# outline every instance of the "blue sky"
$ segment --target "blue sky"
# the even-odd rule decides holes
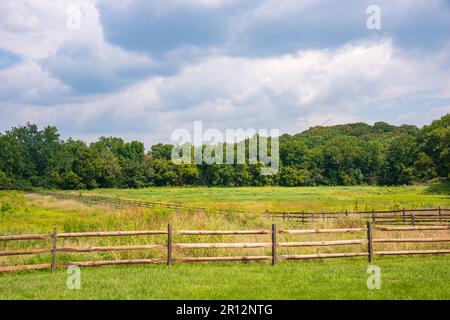
[[[450,0],[319,1],[305,0],[124,0],[120,1],[2,0],[0,6],[0,131],[29,121],[41,125],[56,125],[65,139],[70,136],[90,141],[109,135],[144,141],[147,146],[157,142],[169,142],[172,131],[178,128],[192,129],[194,120],[203,120],[205,128],[230,129],[280,129],[281,133],[296,133],[315,125],[326,125],[362,121],[369,123],[385,121],[395,124],[409,123],[421,126],[450,112]],[[381,11],[381,30],[369,30],[366,25],[368,5],[377,5]]]

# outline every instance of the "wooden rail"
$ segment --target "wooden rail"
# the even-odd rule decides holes
[[[25,240],[39,240],[48,239],[52,237],[52,236],[50,233],[49,235],[45,234],[26,234],[22,235],[16,235],[4,236],[0,236],[0,241],[6,241]]]
[[[241,230],[229,231],[231,230],[225,231],[207,231],[187,230],[180,230],[175,232],[177,233],[175,234],[184,235],[250,235],[267,234],[271,234],[272,230]]]
[[[96,261],[90,261],[76,262],[72,262],[68,264],[62,264],[62,266],[69,266],[73,265],[83,267],[109,266],[112,265],[125,265],[146,264],[162,264],[166,262],[165,260],[159,259],[132,259],[128,260],[118,260]]]
[[[266,242],[268,243],[180,243],[174,244],[174,247],[180,248],[191,249],[195,249],[218,248],[259,248],[272,247],[272,243],[270,242]]]
[[[392,225],[433,225],[437,224],[444,225],[450,225],[450,208],[440,208],[422,209],[381,210],[377,211],[373,210],[369,211],[339,212],[273,212],[267,211],[263,214],[268,218],[277,219],[281,219],[285,221],[301,222],[303,224],[313,223],[319,220],[326,220],[347,219],[351,217],[373,222],[374,224],[381,225],[387,224]]]
[[[0,272],[42,269],[50,269],[54,272],[57,267],[64,267],[70,265],[75,265],[83,267],[113,265],[124,265],[166,263],[170,265],[176,262],[248,261],[271,260],[274,266],[280,260],[327,259],[332,258],[367,257],[370,263],[377,256],[425,254],[450,254],[450,248],[439,248],[427,250],[418,249],[410,250],[376,250],[375,245],[385,243],[395,244],[400,243],[450,243],[450,232],[447,236],[425,237],[374,237],[375,233],[426,231],[450,231],[450,226],[430,226],[374,227],[372,222],[367,222],[367,228],[313,229],[286,229],[278,230],[276,225],[272,224],[272,229],[252,230],[174,230],[169,223],[167,230],[118,231],[96,232],[58,233],[55,226],[52,234],[40,234],[6,235],[0,237],[0,241],[47,240],[52,242],[51,248],[36,249],[8,250],[0,251],[0,257],[32,255],[51,255],[51,263],[28,265],[0,266]],[[167,250],[166,259],[140,259],[92,261],[78,261],[67,263],[57,263],[57,254],[62,253],[88,253],[99,252],[132,251]],[[102,237],[153,236],[151,235],[167,235],[167,243],[159,244],[148,244],[113,246],[58,246],[58,239]],[[271,248],[271,255],[208,256],[202,257],[180,257],[176,256],[177,249],[187,250],[206,249],[237,249]],[[184,236],[216,236],[214,235],[237,236],[258,235],[270,235],[270,240],[254,242],[174,242],[172,237],[177,236],[179,241]],[[349,252],[302,254],[278,254],[277,249],[312,247],[335,247],[359,246],[360,250]],[[358,235],[358,239],[348,239],[313,241],[279,241],[278,236],[300,236],[310,234],[353,234]]]
[[[364,240],[360,239],[362,240],[343,240],[327,241],[323,241],[301,242],[280,242],[277,246],[284,247],[299,247],[320,246],[334,246],[349,245],[362,244],[366,244],[368,240]]]
[[[360,232],[364,232],[368,229],[364,228],[343,228],[341,229],[313,229],[301,230],[303,229],[297,230],[280,230],[279,233],[286,234],[306,234],[327,233],[349,233]]]
[[[321,259],[334,258],[355,257],[364,256],[368,256],[368,252],[360,252],[356,253],[340,253],[318,254],[312,254],[290,255],[283,255],[279,256],[279,259],[293,260],[314,259]]]
[[[71,253],[84,253],[91,252],[114,251],[122,251],[145,250],[151,250],[164,249],[167,247],[164,245],[153,244],[151,245],[140,245],[118,246],[111,246],[89,247],[64,247],[56,249],[58,252]]]
[[[187,257],[175,258],[176,263],[177,262],[204,262],[223,261],[255,261],[268,260],[272,259],[272,256],[228,256],[226,257]]]
[[[91,232],[69,233],[64,233],[58,234],[59,239],[60,238],[67,238],[88,237],[112,237],[131,236],[154,235],[163,235],[168,233],[165,231],[157,231],[151,230],[149,231],[128,231],[106,232]]]
[[[42,195],[50,196],[60,200],[72,200],[76,201],[81,202],[88,205],[105,205],[117,207],[128,207],[151,208],[160,207],[172,209],[189,209],[208,210],[205,208],[193,208],[172,203],[159,202],[142,200],[116,198],[104,196],[84,195],[80,194],[76,194],[61,192],[56,192],[43,191],[39,192],[33,192]]]

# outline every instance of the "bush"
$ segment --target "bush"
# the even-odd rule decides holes
[[[0,208],[0,212],[5,213],[5,212],[9,212],[13,210],[13,206],[10,202],[6,201],[4,201],[3,203],[2,201]]]
[[[76,190],[85,189],[86,187],[82,180],[78,175],[71,171],[66,173],[61,176],[61,187],[62,189],[71,190]]]
[[[6,189],[10,188],[11,184],[11,179],[8,178],[4,172],[0,171],[0,189]]]

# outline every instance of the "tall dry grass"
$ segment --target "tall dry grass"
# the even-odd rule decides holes
[[[307,225],[294,221],[271,220],[259,214],[231,213],[216,213],[197,211],[158,209],[117,208],[97,206],[89,206],[73,201],[61,201],[50,197],[35,195],[20,196],[14,195],[13,210],[8,214],[2,216],[0,227],[0,234],[35,233],[51,233],[53,225],[57,226],[59,232],[116,231],[139,230],[166,230],[168,223],[172,224],[174,230],[234,230],[265,229],[270,230],[272,223],[276,223],[278,230],[289,229],[356,228],[366,226],[365,222],[353,215],[335,220],[319,220]],[[116,246],[146,244],[167,244],[167,235],[149,236],[61,239],[57,242],[59,247]],[[126,259],[166,258],[166,250],[147,250],[145,251],[117,251],[86,253],[58,253],[58,262]],[[271,235],[237,235],[191,236],[174,234],[173,242],[178,243],[254,242],[271,242]],[[182,249],[178,248],[174,250],[174,257],[271,255],[271,248],[243,249]],[[278,255],[291,254],[335,253],[342,252],[367,252],[367,244],[323,247],[278,248]],[[331,234],[278,235],[278,242],[367,239],[366,231],[357,233]],[[375,243],[375,251],[396,250],[413,250],[450,249],[450,243],[397,243],[393,244]],[[450,237],[450,231],[419,231],[407,232],[403,231],[387,232],[375,230],[374,238],[415,238]],[[0,250],[11,250],[51,248],[51,241],[37,241],[0,242]],[[29,264],[49,262],[52,258],[48,255],[0,257],[0,265]]]

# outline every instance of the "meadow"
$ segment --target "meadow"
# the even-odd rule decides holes
[[[366,286],[368,259],[361,258],[283,262],[274,267],[267,263],[216,263],[195,265],[179,264],[170,267],[158,265],[144,266],[82,268],[83,290],[68,290],[65,286],[66,273],[63,267],[55,274],[45,271],[0,274],[0,299],[157,299],[342,299],[449,299],[450,256],[377,257],[374,263],[383,269],[383,290],[368,290]],[[120,208],[97,206],[87,206],[72,200],[58,200],[52,197],[13,191],[0,191],[0,234],[50,233],[54,225],[61,232],[136,230],[165,230],[169,222],[179,229],[219,230],[270,229],[273,221],[255,213],[271,210],[286,210],[329,211],[437,207],[450,207],[448,193],[434,192],[423,186],[385,188],[381,187],[253,188],[154,188],[130,190],[94,190],[81,193],[181,204],[192,209],[174,210],[163,208]],[[165,252],[137,251],[133,252],[103,252],[68,254],[58,254],[58,262],[152,258],[164,258]],[[98,246],[166,243],[166,236],[143,236],[143,237],[83,239],[63,240],[59,245]],[[254,249],[178,249],[175,256],[270,255],[270,248]],[[331,221],[318,221],[312,226],[297,225],[284,221],[276,221],[279,228],[295,228],[360,227],[366,224],[355,216],[343,220]],[[0,265],[46,263],[50,261],[50,255],[34,256],[0,257]],[[49,248],[50,240],[7,243],[0,243],[0,250],[19,250],[25,248]],[[174,242],[234,242],[233,236],[210,236],[199,239],[194,236],[175,236]],[[346,234],[336,235],[318,234],[301,236],[304,241],[341,240],[358,238],[362,235]],[[285,253],[331,253],[340,248],[283,248]],[[394,237],[410,236],[423,237],[447,235],[448,231],[421,231],[414,235],[395,232]],[[195,210],[195,206],[224,209],[235,208],[245,212],[220,212]],[[269,241],[268,235],[251,235],[241,239],[245,242]],[[421,244],[396,244],[396,249],[410,249]],[[432,249],[435,245],[425,243],[418,249]],[[345,249],[356,252],[366,248],[355,246]],[[394,249],[390,244],[378,244],[386,250]],[[293,241],[296,236],[285,235],[285,240]],[[439,244],[440,248],[450,249],[449,244]]]
[[[448,191],[442,190],[435,192],[432,188],[425,186],[400,186],[392,187],[370,186],[355,186],[349,187],[337,186],[335,187],[297,187],[293,188],[279,187],[242,187],[238,188],[194,187],[158,187],[139,189],[99,189],[75,193],[131,199],[138,199],[159,202],[173,203],[195,208],[203,207],[227,210],[231,209],[258,213],[266,211],[309,211],[313,212],[328,211],[363,211],[368,210],[428,208],[441,206],[450,207],[450,198]]]

